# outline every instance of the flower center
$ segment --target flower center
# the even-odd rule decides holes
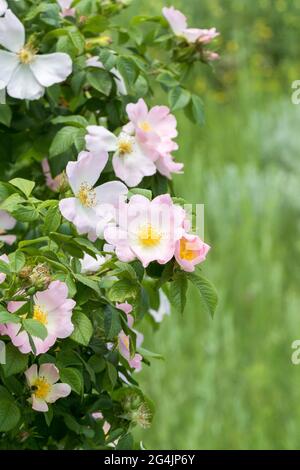
[[[124,335],[123,340],[123,342],[125,346],[128,351],[130,350],[129,341],[129,336]]]
[[[0,230],[0,235],[2,235],[6,233],[5,230],[1,229]]]
[[[91,186],[86,183],[81,183],[80,188],[77,196],[79,200],[84,207],[90,208],[95,206],[96,204],[96,192]]]
[[[24,64],[28,64],[32,62],[36,54],[36,51],[31,47],[27,45],[26,47],[26,45],[19,51],[18,55],[20,62]]]
[[[148,121],[144,121],[140,123],[139,126],[143,131],[148,132],[152,130],[152,128]]]
[[[51,385],[48,382],[44,377],[39,377],[35,382],[33,386],[34,390],[34,394],[36,398],[41,399],[45,399],[49,393],[51,389]]]
[[[128,154],[132,153],[133,149],[133,147],[132,143],[128,140],[120,140],[118,144],[119,154],[122,155]]]
[[[180,257],[185,260],[190,261],[197,257],[197,250],[193,250],[189,248],[189,246],[190,242],[183,238],[180,241]]]
[[[145,247],[149,247],[149,248],[157,246],[159,244],[162,237],[162,234],[157,230],[149,224],[145,226],[144,226],[139,230],[138,237],[140,244],[144,246]]]
[[[47,313],[44,312],[40,307],[41,306],[35,305],[34,307],[33,318],[44,325],[46,325],[48,322],[48,317]]]

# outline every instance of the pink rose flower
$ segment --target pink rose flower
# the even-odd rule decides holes
[[[2,254],[4,255],[0,256],[0,260],[1,260],[6,263],[8,264],[9,263],[9,259],[7,255],[6,254]],[[5,281],[6,277],[6,274],[1,272],[0,271],[0,284],[1,284]],[[1,267],[0,270],[1,271]]]
[[[177,241],[176,245],[175,254],[175,258],[178,263],[184,271],[191,272],[195,271],[195,266],[200,263],[204,261],[209,250],[210,250],[210,246],[203,242],[197,235],[187,234],[185,233],[181,239]]]
[[[73,0],[57,0],[57,2],[59,5],[61,9],[61,16],[66,17],[66,16],[75,17],[76,10],[75,8],[71,8],[71,6],[73,2]]]
[[[170,8],[164,7],[162,10],[164,16],[168,22],[175,35],[179,37],[183,37],[187,42],[191,43],[200,42],[204,44],[208,44],[210,42],[219,35],[215,28],[205,29],[191,28],[187,28],[187,18],[183,13],[171,6]]]
[[[38,368],[36,364],[33,364],[25,373],[28,386],[32,389],[31,397],[28,401],[32,404],[32,409],[42,412],[48,412],[48,403],[55,403],[58,399],[66,397],[71,394],[71,386],[65,383],[57,383],[59,379],[59,371],[55,365],[51,363],[44,363]]]
[[[75,225],[79,234],[88,234],[90,241],[95,241],[98,236],[102,236],[104,227],[110,222],[115,221],[116,211],[121,199],[126,198],[128,190],[124,184],[118,181],[110,181],[94,188],[94,186],[107,162],[108,158],[107,152],[102,152],[97,154],[92,154],[88,152],[80,152],[77,162],[69,162],[66,169],[66,172],[74,197],[64,199],[60,201],[59,206],[61,212],[64,217]]]
[[[107,242],[115,246],[116,255],[121,261],[128,262],[138,258],[145,268],[150,262],[155,261],[161,264],[165,264],[173,257],[176,243],[182,236],[184,231],[183,226],[183,221],[185,217],[185,212],[181,207],[174,205],[169,194],[165,194],[157,197],[151,201],[144,196],[136,195],[132,196],[128,204],[124,204],[124,208],[120,211],[118,224],[106,227],[104,231],[104,236]]]
[[[0,211],[0,241],[1,241],[9,245],[12,245],[15,241],[17,236],[13,235],[7,235],[5,231],[10,230],[14,228],[16,224],[16,220],[10,215],[5,211],[1,210]]]
[[[148,111],[147,105],[143,99],[139,99],[137,103],[127,104],[126,111],[130,121],[127,125],[123,127],[124,132],[131,134],[135,133],[137,139],[139,144],[153,161],[157,160],[162,155],[164,155],[178,149],[178,145],[171,140],[177,136],[177,132],[176,128],[177,124],[175,116],[172,115],[169,108],[165,106],[155,106]]]
[[[136,186],[142,181],[143,177],[153,175],[156,171],[156,167],[152,160],[147,156],[138,143],[136,138],[123,132],[117,137],[105,128],[101,126],[87,126],[86,145],[88,150],[95,154],[105,151],[107,152],[112,151],[114,152],[112,162],[115,174],[130,187]]]
[[[32,337],[36,350],[37,355],[47,352],[55,343],[58,338],[62,339],[68,337],[72,334],[74,327],[71,321],[72,311],[77,303],[73,300],[68,298],[68,289],[66,283],[59,281],[53,281],[46,290],[36,293],[34,297],[34,309],[33,318],[43,324],[47,331],[47,337],[43,340],[34,336]],[[21,352],[25,354],[33,351],[29,341],[28,333],[22,329],[20,324],[12,323],[7,323],[4,327],[4,332],[1,334],[6,334],[10,337],[12,342]],[[13,301],[8,303],[8,311],[13,313],[23,306],[25,302]]]
[[[132,357],[131,358],[130,347],[130,337],[124,333],[123,329],[119,334],[118,337],[118,348],[121,355],[126,359],[129,364],[131,368],[135,369],[136,371],[140,371],[142,367],[141,360],[142,362],[142,357],[141,355],[137,353]]]

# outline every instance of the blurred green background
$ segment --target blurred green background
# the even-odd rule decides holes
[[[176,193],[193,202],[205,204],[206,241],[213,247],[203,269],[218,288],[220,302],[214,321],[207,317],[199,306],[197,295],[191,287],[185,315],[181,317],[175,313],[164,319],[159,332],[147,327],[145,347],[165,355],[165,361],[156,361],[137,376],[147,394],[156,401],[157,413],[151,430],[137,431],[136,436],[150,449],[276,449],[300,448],[300,368],[291,363],[291,343],[300,337],[299,214],[300,209],[299,188],[300,107],[291,103],[291,83],[300,77],[299,61],[300,55],[300,0],[183,0],[147,2],[136,0],[126,14],[158,14],[163,6],[175,5],[187,15],[191,27],[216,27],[222,34],[218,44],[221,60],[212,69],[199,63],[191,80],[192,87],[205,101],[206,125],[199,130],[178,112],[180,149],[176,158],[185,163],[185,174],[175,178]]]

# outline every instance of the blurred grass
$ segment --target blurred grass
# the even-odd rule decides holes
[[[248,2],[237,0],[191,0],[187,2],[179,0],[172,3],[188,14],[190,26],[201,27],[215,26],[223,33],[220,45],[221,60],[214,73],[199,67],[192,78],[193,86],[204,98],[206,110],[206,126],[199,130],[179,114],[180,148],[176,158],[185,163],[185,175],[175,178],[176,193],[195,203],[205,203],[206,240],[213,247],[203,269],[217,287],[221,301],[213,321],[202,312],[194,290],[190,289],[186,312],[182,318],[176,314],[166,318],[157,332],[146,326],[146,347],[164,355],[165,361],[153,362],[151,369],[146,368],[138,377],[146,393],[156,402],[157,412],[153,427],[149,430],[135,432],[147,448],[156,449],[299,449],[300,429],[300,369],[291,364],[291,342],[300,337],[299,245],[299,134],[300,108],[290,103],[291,82],[297,78],[299,47],[297,31],[300,10],[298,1],[284,0]],[[146,2],[135,2],[129,11],[137,13],[149,13]],[[150,13],[156,13],[169,2],[156,1]]]

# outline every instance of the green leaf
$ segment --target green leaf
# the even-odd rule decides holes
[[[74,368],[65,368],[60,370],[60,378],[61,382],[69,384],[72,390],[79,395],[81,395],[83,391],[83,386],[84,386],[82,374],[81,373],[78,369]]]
[[[128,194],[128,198],[129,198],[133,195],[138,194],[136,195],[141,195],[145,197],[150,200],[152,200],[152,191],[147,189],[141,188],[131,188]]]
[[[112,363],[108,362],[107,361],[106,367],[107,365],[107,372],[112,388],[114,388],[116,384],[118,377],[118,373],[116,368]]]
[[[187,282],[186,275],[182,273],[178,273],[174,276],[174,280],[170,283],[170,301],[174,308],[181,313],[183,313],[185,306],[186,302]]]
[[[87,80],[90,85],[98,91],[102,93],[107,96],[109,96],[112,86],[112,78],[110,74],[110,73],[103,69],[96,69],[87,73]]]
[[[169,88],[176,87],[180,84],[179,83],[177,79],[175,78],[173,74],[167,71],[166,71],[159,74],[156,79],[159,83]]]
[[[199,96],[193,94],[192,96],[191,103],[192,115],[194,122],[200,125],[204,125],[205,121],[204,108],[203,102]]]
[[[16,252],[12,253],[9,255],[10,265],[12,272],[17,273],[23,268],[26,262],[26,259],[24,253],[21,251],[17,250]]]
[[[74,127],[78,127],[85,128],[87,127],[89,123],[88,122],[83,116],[79,115],[72,115],[68,116],[60,116],[56,117],[50,121],[54,124],[66,124]]]
[[[28,362],[28,355],[20,353],[20,351],[15,347],[11,344],[8,344],[6,348],[6,364],[2,365],[5,377],[8,377],[22,372],[27,368]]]
[[[213,317],[217,306],[218,300],[217,292],[215,288],[211,282],[201,275],[197,273],[186,273],[187,279],[194,284],[197,288],[200,294],[203,305],[209,314]]]
[[[62,153],[68,150],[72,145],[76,145],[76,143],[82,136],[82,131],[86,131],[81,128],[70,126],[66,126],[59,130],[55,136],[50,147],[49,154],[51,158]]]
[[[136,297],[138,292],[138,284],[133,282],[128,279],[122,279],[118,281],[111,287],[111,288],[108,295],[110,300],[113,302],[122,302],[128,299]]]
[[[6,104],[1,104],[0,107],[0,123],[4,124],[5,126],[9,127],[11,122],[12,114],[11,108]]]
[[[49,208],[45,217],[44,227],[44,231],[47,233],[54,232],[58,229],[61,223],[61,215],[57,205]]]
[[[84,52],[85,44],[85,39],[83,35],[76,29],[75,28],[73,29],[68,31],[68,35],[71,40],[72,44],[73,44],[77,51],[77,55],[79,55],[83,53]]]
[[[72,317],[72,322],[74,325],[74,330],[70,338],[74,341],[86,347],[89,343],[93,333],[93,327],[91,322],[87,316],[81,312],[75,312]]]
[[[20,323],[21,320],[18,316],[18,315],[8,312],[3,306],[0,306],[0,324],[9,323]]]
[[[172,111],[186,107],[190,101],[191,97],[191,95],[189,91],[184,89],[180,87],[174,87],[169,91],[168,98],[169,104]]]
[[[164,357],[160,354],[153,352],[139,346],[138,351],[143,357],[148,358],[160,360],[164,360]]]
[[[104,310],[104,329],[106,338],[111,340],[115,338],[119,333],[121,331],[122,327],[120,319],[120,310],[116,309],[109,305],[107,305]]]
[[[90,288],[95,291],[98,295],[101,295],[101,289],[100,291],[99,281],[97,281],[90,278],[92,277],[88,277],[84,275],[78,274],[74,274],[74,277],[82,284]]]
[[[16,209],[17,209],[19,204],[25,201],[25,200],[20,194],[16,193],[15,193],[13,194],[12,194],[3,201],[0,207],[1,210],[5,210],[6,211],[11,212]]]
[[[29,197],[31,193],[35,186],[35,182],[26,179],[20,178],[15,178],[11,180],[10,179],[9,183],[21,190],[26,196],[27,197]]]
[[[14,217],[15,218],[21,222],[32,222],[38,219],[39,215],[39,214],[38,210],[31,206],[27,206],[19,205],[17,208],[12,211],[11,212]]]
[[[134,60],[129,57],[119,57],[117,60],[117,68],[118,70],[122,76],[126,84],[129,88],[133,86],[138,76],[139,72],[139,70]]]
[[[98,15],[94,15],[96,16],[89,16],[84,24],[84,32],[99,33],[106,30],[108,25],[108,21],[104,16]]]
[[[10,268],[9,264],[2,260],[0,260],[0,273],[3,273],[9,275],[10,273]]]
[[[48,336],[48,332],[45,326],[40,322],[34,319],[28,318],[30,319],[23,319],[22,323],[24,328],[29,334],[30,335],[39,338],[43,340]]]
[[[13,398],[4,387],[0,387],[0,432],[7,432],[14,428],[18,423],[21,417],[20,410],[16,404]]]

